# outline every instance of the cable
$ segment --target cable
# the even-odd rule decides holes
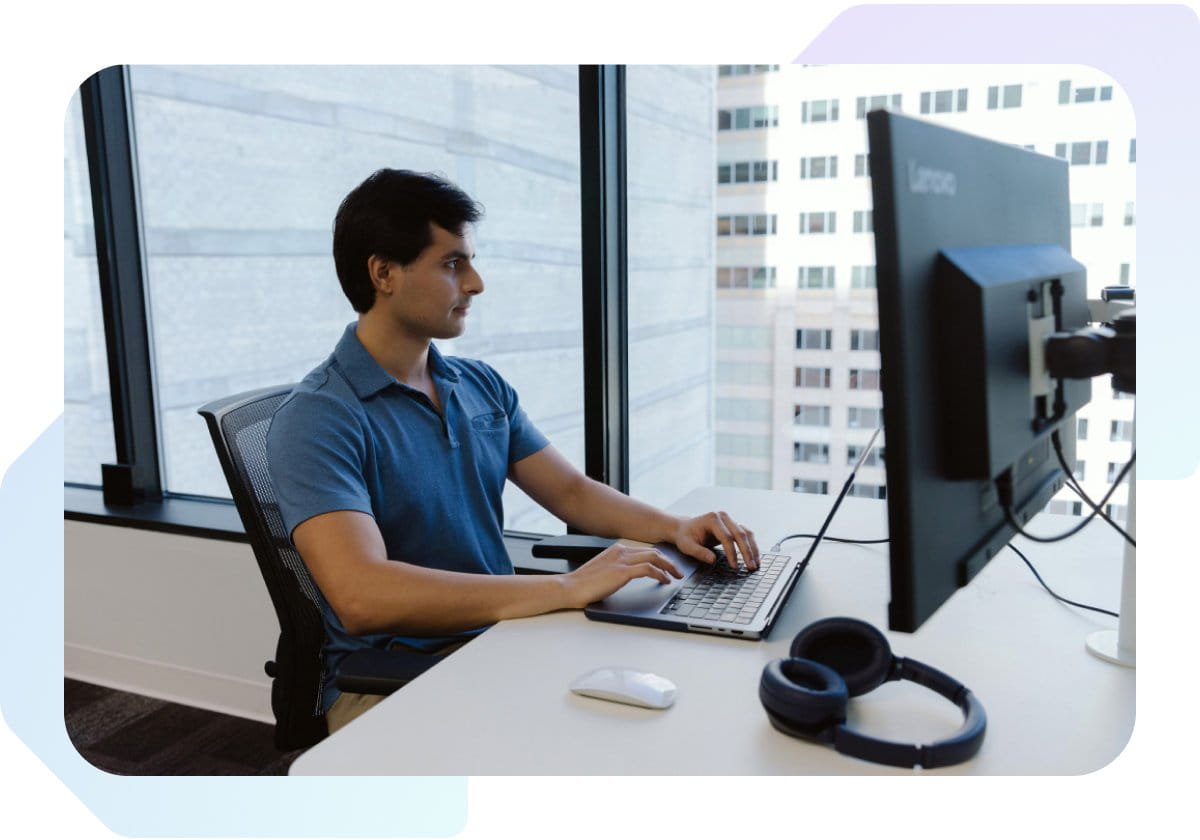
[[[1136,453],[1133,452],[1130,460],[1122,469],[1097,508],[1077,525],[1069,531],[1053,537],[1043,537],[1030,534],[1024,531],[1016,519],[1012,509],[1012,498],[1013,492],[1011,472],[1006,472],[996,483],[1001,505],[1007,523],[1019,534],[1035,542],[1046,543],[1061,541],[1078,533],[1095,518],[1100,507],[1106,504],[1134,464]]]
[[[1018,549],[1010,543],[1008,547],[1016,553],[1025,563],[1038,581],[1046,590],[1050,594],[1059,601],[1069,605],[1119,618],[1119,613],[1104,609],[1075,602],[1068,599],[1064,598],[1056,593],[1047,585],[1029,559]]]
[[[1124,537],[1132,546],[1136,547],[1135,539],[1097,505],[1089,497],[1073,476],[1073,470],[1067,463],[1062,448],[1059,433],[1056,429],[1052,435],[1052,442],[1060,464],[1066,475],[1066,481],[1068,485],[1095,513],[1101,517]]]
[[[890,542],[889,538],[867,540],[863,540],[826,536],[822,539],[834,542],[853,544],[880,544]],[[808,538],[816,538],[816,534],[793,534],[784,537],[777,541],[775,545],[771,548],[771,552],[780,550],[783,543],[791,539]]]

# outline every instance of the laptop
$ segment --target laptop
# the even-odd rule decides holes
[[[683,574],[682,579],[665,584],[650,578],[634,579],[603,600],[588,605],[584,611],[589,619],[683,631],[724,635],[758,641],[767,635],[814,553],[861,466],[870,452],[879,433],[877,428],[857,461],[804,557],[773,552],[760,554],[760,568],[749,573],[739,558],[737,571],[729,568],[722,553],[712,566],[683,555],[673,544],[655,545]]]

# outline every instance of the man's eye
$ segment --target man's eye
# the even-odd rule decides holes
[[[458,260],[451,260],[446,263],[447,267],[451,269],[456,269],[458,262]]]

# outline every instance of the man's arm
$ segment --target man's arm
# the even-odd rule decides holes
[[[293,541],[313,578],[348,633],[358,635],[381,632],[429,635],[450,634],[488,625],[504,619],[534,615],[566,608],[579,608],[608,595],[635,577],[651,577],[665,584],[681,574],[657,551],[615,546],[572,573],[561,575],[485,575],[431,569],[389,559],[378,526],[370,515],[356,511],[336,511],[312,517],[294,528]]]
[[[618,537],[649,543],[672,542],[681,552],[704,562],[713,562],[716,556],[708,547],[721,544],[731,565],[736,563],[735,545],[751,569],[758,566],[759,552],[753,533],[722,511],[691,518],[674,517],[654,507],[636,500],[584,475],[552,446],[548,446],[510,466],[509,477],[528,495],[556,516],[582,531],[599,536]]]

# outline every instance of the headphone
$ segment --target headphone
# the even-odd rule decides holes
[[[934,768],[965,762],[978,752],[986,731],[986,714],[981,703],[967,688],[944,673],[918,661],[894,656],[884,635],[872,625],[856,619],[840,617],[817,621],[800,632],[791,643],[790,658],[773,660],[764,668],[759,685],[759,698],[773,727],[789,735],[830,745],[843,754],[890,766]],[[852,730],[845,725],[848,698],[864,694],[888,681],[907,680],[923,685],[955,703],[965,715],[961,729],[949,738],[928,745],[908,744],[882,740]]]

